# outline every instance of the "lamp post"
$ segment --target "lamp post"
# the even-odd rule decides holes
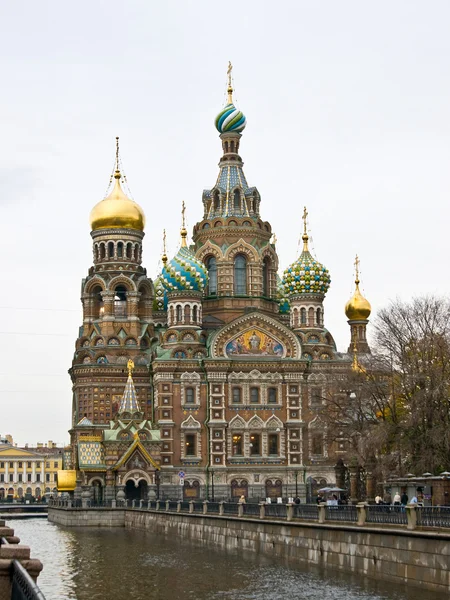
[[[210,473],[211,471],[211,488],[212,502],[215,502],[214,487],[214,471],[211,467]]]

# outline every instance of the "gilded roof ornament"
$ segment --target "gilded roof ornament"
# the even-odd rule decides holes
[[[369,302],[361,293],[359,287],[360,281],[359,276],[360,260],[357,254],[354,261],[355,273],[355,290],[353,295],[347,303],[345,307],[345,314],[349,320],[367,320],[371,313],[371,306]]]

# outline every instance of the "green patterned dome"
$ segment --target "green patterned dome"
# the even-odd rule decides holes
[[[331,280],[329,272],[327,268],[313,257],[308,249],[304,249],[297,261],[284,271],[282,283],[285,294],[289,297],[300,294],[319,294],[324,296],[330,287]]]
[[[279,314],[289,314],[290,310],[290,302],[288,296],[287,296],[281,279],[277,273],[277,299],[279,306]]]

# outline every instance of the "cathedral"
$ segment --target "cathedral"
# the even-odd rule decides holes
[[[110,501],[118,498],[205,499],[304,497],[313,487],[335,483],[335,463],[346,454],[345,440],[337,441],[321,415],[328,392],[338,390],[360,357],[371,353],[365,334],[371,307],[360,291],[357,260],[355,290],[345,309],[350,329],[350,343],[347,353],[338,352],[332,335],[327,329],[323,302],[331,281],[329,270],[310,252],[306,208],[303,212],[303,251],[280,275],[276,244],[270,224],[262,219],[263,201],[258,189],[248,184],[239,152],[247,118],[234,104],[230,64],[228,75],[228,101],[214,121],[223,148],[216,183],[202,193],[203,219],[194,226],[190,243],[184,220],[184,207],[179,249],[174,257],[162,256],[162,270],[153,281],[142,264],[145,222],[144,210],[128,196],[117,142],[115,170],[108,195],[90,211],[93,263],[82,283],[81,297],[83,316],[70,373],[73,385],[71,444],[65,455],[65,468],[74,475],[63,491],[87,489],[95,499]]]

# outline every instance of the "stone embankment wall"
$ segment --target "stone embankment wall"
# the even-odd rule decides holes
[[[49,508],[49,520],[65,525],[124,526],[131,529],[142,529],[169,535],[177,535],[227,548],[238,548],[284,558],[289,558],[392,581],[411,584],[427,589],[445,592],[450,592],[450,535],[428,531],[411,531],[389,528],[361,527],[350,525],[289,522],[281,523],[276,521],[220,516],[172,513],[148,510],[69,509]]]

